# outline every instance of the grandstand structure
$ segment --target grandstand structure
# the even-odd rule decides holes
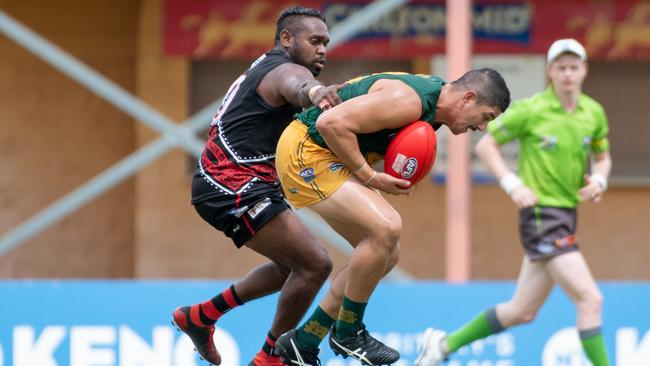
[[[227,239],[202,222],[189,203],[189,180],[210,119],[230,81],[250,63],[252,53],[271,45],[273,37],[246,39],[238,29],[266,29],[284,3],[247,1],[223,11],[194,9],[173,13],[183,1],[163,0],[68,1],[64,8],[54,2],[6,1],[0,5],[0,66],[2,127],[0,131],[0,277],[10,279],[33,278],[235,278],[263,259],[244,249],[237,252]],[[592,54],[586,91],[603,102],[610,120],[615,171],[606,200],[597,206],[589,203],[580,209],[579,228],[589,228],[579,237],[597,278],[648,280],[647,264],[650,258],[647,204],[650,200],[650,149],[643,138],[650,135],[644,91],[650,78],[650,46],[639,36],[650,29],[643,15],[648,12],[645,1],[618,1],[610,18],[603,18],[603,9],[593,4],[583,13],[566,18],[563,30],[584,41]],[[459,220],[447,212],[450,185],[424,181],[410,197],[389,198],[402,215],[404,223],[400,266],[393,279],[443,279],[451,276],[446,270],[465,260],[468,268],[459,275],[461,279],[511,279],[520,268],[515,208],[494,184],[472,184],[470,177],[460,181],[467,184],[467,201]],[[458,42],[446,45],[439,29],[441,1],[430,2],[376,1],[359,10],[343,0],[331,13],[332,53],[321,80],[329,84],[360,74],[387,70],[437,74],[432,59],[461,49]],[[508,27],[490,27],[497,15],[487,1],[474,1],[474,55],[490,54],[508,58],[540,56],[545,45],[539,29],[551,29],[554,23],[537,24],[537,17],[529,17],[527,46],[515,21]],[[307,212],[301,214],[330,246],[336,265],[346,260],[346,244]],[[534,14],[547,23],[534,2],[513,3],[510,14]],[[460,262],[447,262],[445,253],[466,242]],[[547,6],[580,7],[585,1],[549,1]],[[216,29],[212,18],[220,16],[229,29]],[[467,152],[460,164],[470,156],[467,141],[454,156]],[[391,20],[411,21],[414,26],[394,24]],[[485,37],[500,31],[502,39]],[[215,267],[214,258],[228,258]],[[305,1],[307,5],[320,6],[319,1]]]

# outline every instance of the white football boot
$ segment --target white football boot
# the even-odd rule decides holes
[[[418,366],[437,366],[442,364],[446,360],[446,356],[441,349],[441,343],[446,337],[447,333],[443,331],[432,328],[427,328],[424,333],[420,347],[420,354],[413,365]]]

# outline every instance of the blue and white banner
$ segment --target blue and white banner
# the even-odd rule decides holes
[[[0,366],[114,366],[192,366],[206,364],[199,360],[190,341],[170,324],[171,313],[175,307],[206,300],[228,286],[230,282],[216,281],[0,281]],[[396,365],[404,366],[411,365],[417,356],[417,345],[424,329],[430,326],[452,331],[486,308],[510,298],[514,288],[513,283],[474,283],[466,285],[448,285],[443,283],[417,282],[412,284],[381,283],[366,310],[366,323],[374,335],[399,351],[403,357]],[[590,366],[583,356],[575,329],[575,307],[561,291],[555,289],[533,324],[514,328],[467,346],[451,357],[448,366]],[[650,283],[604,283],[600,286],[605,296],[604,319],[604,337],[614,366],[650,366]],[[275,310],[276,295],[246,304],[225,315],[217,324],[216,341],[225,366],[247,365],[263,343]],[[322,345],[321,358],[323,366],[359,365],[356,361],[333,356],[325,340]]]

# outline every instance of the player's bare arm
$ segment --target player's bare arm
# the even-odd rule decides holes
[[[592,174],[599,174],[608,179],[611,172],[612,165],[612,161],[611,156],[609,151],[605,151],[605,152],[594,154],[594,161],[592,167]]]
[[[510,171],[505,162],[500,152],[499,145],[495,139],[489,134],[485,134],[478,142],[475,147],[475,152],[477,155],[488,168],[493,175],[499,180],[511,172]]]
[[[337,93],[340,88],[338,85],[324,86],[314,78],[313,74],[306,67],[296,64],[287,63],[277,67],[265,77],[257,88],[258,92],[267,103],[274,107],[279,107],[286,104],[290,104],[303,107],[308,107],[312,105],[318,105],[325,100],[331,107],[340,104],[341,100]]]
[[[499,145],[495,139],[489,134],[485,134],[475,146],[475,152],[482,162],[487,166],[490,171],[497,179],[502,187],[511,198],[518,208],[523,208],[532,206],[536,204],[537,198],[533,191],[524,185],[514,172],[509,170],[501,153]]]
[[[316,124],[318,129],[331,151],[365,184],[392,194],[405,194],[410,192],[408,181],[395,178],[386,174],[374,171],[367,163],[359,148],[357,140],[357,134],[368,133],[386,129],[399,128],[419,119],[422,109],[420,98],[414,90],[403,83],[395,80],[378,80],[367,94],[349,100],[321,115]]]

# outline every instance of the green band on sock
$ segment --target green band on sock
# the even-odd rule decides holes
[[[449,334],[446,339],[449,353],[455,352],[460,348],[476,340],[484,338],[492,334],[498,333],[504,329],[497,320],[494,308],[480,313],[480,314],[457,330]]]
[[[595,329],[584,330],[580,331],[581,342],[584,350],[588,358],[594,366],[610,366],[603,337],[599,328],[593,328]]]
[[[299,344],[305,348],[314,350],[318,348],[321,342],[328,333],[335,320],[328,315],[319,305],[304,323],[297,328],[296,332],[296,336]]]
[[[337,321],[336,322],[336,332],[337,338],[346,338],[355,334],[358,330],[362,328],[364,314],[367,303],[363,303],[355,302],[344,296]]]

